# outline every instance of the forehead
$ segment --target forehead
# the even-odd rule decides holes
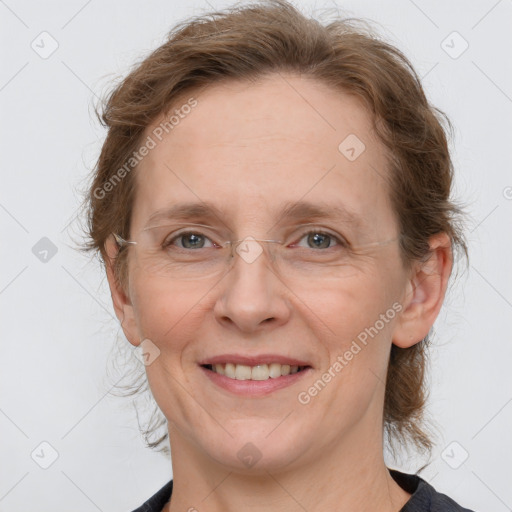
[[[393,222],[386,183],[387,163],[384,148],[373,132],[371,117],[358,99],[315,80],[288,74],[274,74],[254,82],[229,81],[213,85],[175,101],[170,112],[156,120],[145,132],[145,138],[150,137],[155,145],[142,160],[135,173],[137,190],[132,222],[139,225],[157,211],[176,204],[207,201],[218,205],[233,218],[242,217],[256,221],[300,199],[340,207],[372,222]]]

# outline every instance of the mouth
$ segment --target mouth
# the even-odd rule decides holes
[[[309,365],[293,365],[276,363],[264,364],[260,364],[252,366],[242,364],[228,363],[219,363],[215,364],[205,364],[199,365],[205,369],[233,380],[238,380],[265,381],[282,377],[302,372],[311,368]]]
[[[249,354],[224,354],[206,358],[198,362],[198,366],[203,374],[215,387],[236,395],[247,397],[265,397],[285,388],[292,387],[302,381],[315,371],[309,360],[299,359],[283,354],[271,353]]]
[[[207,379],[217,388],[235,395],[246,397],[261,398],[273,395],[276,392],[295,385],[313,372],[312,366],[306,365],[292,365],[277,363],[264,363],[251,366],[245,364],[225,363],[212,363],[200,364],[199,367]]]

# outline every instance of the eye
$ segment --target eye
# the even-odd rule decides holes
[[[312,230],[303,234],[300,240],[306,239],[306,243],[308,244],[308,248],[319,249],[327,249],[332,247],[336,243],[342,247],[348,247],[348,244],[343,240],[332,234],[322,231]]]
[[[177,235],[172,236],[166,239],[163,243],[163,248],[168,248],[173,245],[175,241],[179,241],[178,248],[181,249],[201,249],[205,247],[205,242],[209,240],[212,245],[209,246],[212,247],[215,245],[210,241],[210,239],[201,233],[189,231],[190,232],[183,232]]]

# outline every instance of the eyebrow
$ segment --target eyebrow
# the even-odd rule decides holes
[[[315,220],[333,220],[346,222],[358,226],[362,226],[362,219],[342,205],[331,205],[323,203],[314,203],[303,201],[296,202],[286,202],[277,213],[277,223],[290,219],[297,220],[302,220],[306,219]],[[181,221],[193,220],[198,221],[202,220],[206,221],[215,219],[222,220],[225,216],[222,210],[211,203],[207,202],[189,202],[187,203],[180,203],[164,209],[158,210],[149,217],[146,227],[155,222],[164,220]]]

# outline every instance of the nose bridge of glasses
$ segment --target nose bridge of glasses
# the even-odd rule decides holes
[[[270,253],[273,259],[274,257],[274,252],[272,248],[278,248],[283,242],[279,240],[259,239],[249,236],[239,240],[225,242],[225,245],[229,245],[231,249],[230,256],[234,257],[236,253],[239,256],[247,263],[251,263],[257,259],[263,251],[263,243],[270,249]]]

